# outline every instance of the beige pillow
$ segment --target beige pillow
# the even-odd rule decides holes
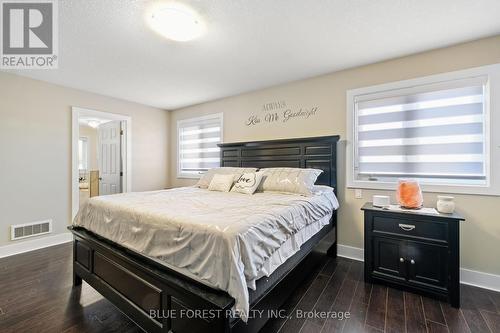
[[[258,191],[270,192],[293,193],[300,194],[306,196],[312,196],[314,185],[318,177],[323,171],[318,169],[285,168],[266,168],[261,170],[264,176]]]
[[[212,179],[209,185],[208,190],[213,191],[229,192],[234,182],[234,176],[231,174],[224,175],[222,174],[215,174]]]
[[[204,173],[196,185],[197,187],[205,189],[208,188],[210,183],[211,183],[212,179],[215,174],[234,174],[234,182],[244,173],[249,172],[255,172],[258,170],[255,168],[249,168],[227,167],[220,167],[218,168],[213,168]]]
[[[263,176],[263,172],[254,172],[250,173],[245,173],[241,175],[235,183],[230,192],[236,192],[246,194],[253,194],[257,189],[262,180]]]

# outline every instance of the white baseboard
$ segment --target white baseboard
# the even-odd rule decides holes
[[[338,244],[337,251],[338,256],[339,256],[359,261],[364,261],[364,250],[361,248],[354,247],[340,244]]]
[[[460,277],[461,283],[465,284],[479,287],[494,290],[500,292],[500,275],[498,275],[476,271],[464,268],[460,268]]]
[[[460,268],[460,283],[470,285],[487,289],[498,291],[500,291],[500,275],[498,275],[482,272],[472,270],[464,268]],[[338,244],[338,256],[347,258],[359,261],[364,261],[364,249],[340,244]]]
[[[0,246],[0,258],[2,258],[14,255],[32,251],[56,245],[69,242],[73,240],[72,234],[68,232],[64,232],[64,233],[43,237],[31,240],[27,240],[18,242],[14,242],[11,244]]]

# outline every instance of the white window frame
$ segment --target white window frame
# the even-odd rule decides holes
[[[212,114],[198,117],[183,119],[177,121],[177,139],[176,137],[177,143],[177,178],[196,179],[200,179],[203,173],[196,174],[188,173],[184,173],[181,171],[180,144],[180,129],[183,124],[198,121],[213,119],[219,119],[220,123],[221,132],[220,133],[220,139],[221,139],[220,143],[223,143],[223,134],[224,130],[223,123],[223,113]]]
[[[486,185],[421,184],[422,190],[428,192],[487,195],[500,195],[500,64],[496,64],[475,68],[395,82],[356,89],[348,90],[346,94],[347,115],[346,170],[346,183],[348,188],[357,188],[387,190],[394,190],[397,185],[393,182],[359,180],[355,178],[355,148],[356,126],[355,97],[370,94],[378,94],[382,97],[389,94],[395,90],[408,89],[411,94],[411,89],[422,85],[441,84],[446,85],[447,82],[482,77],[487,77],[484,106],[485,138]]]

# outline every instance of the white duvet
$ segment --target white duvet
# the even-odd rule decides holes
[[[266,193],[246,194],[217,192],[191,187],[160,191],[130,193],[92,198],[81,208],[73,223],[123,246],[160,261],[167,266],[208,285],[228,292],[235,300],[235,309],[245,322],[249,311],[249,300],[248,287],[254,287],[254,282],[270,257],[289,239],[302,229],[316,221],[329,217],[339,205],[331,188],[317,192],[314,196],[308,197],[290,194]]]

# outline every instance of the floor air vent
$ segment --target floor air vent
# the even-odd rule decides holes
[[[11,225],[11,240],[16,240],[36,236],[44,234],[52,233],[52,220],[46,220],[42,221],[24,224],[15,225]]]

